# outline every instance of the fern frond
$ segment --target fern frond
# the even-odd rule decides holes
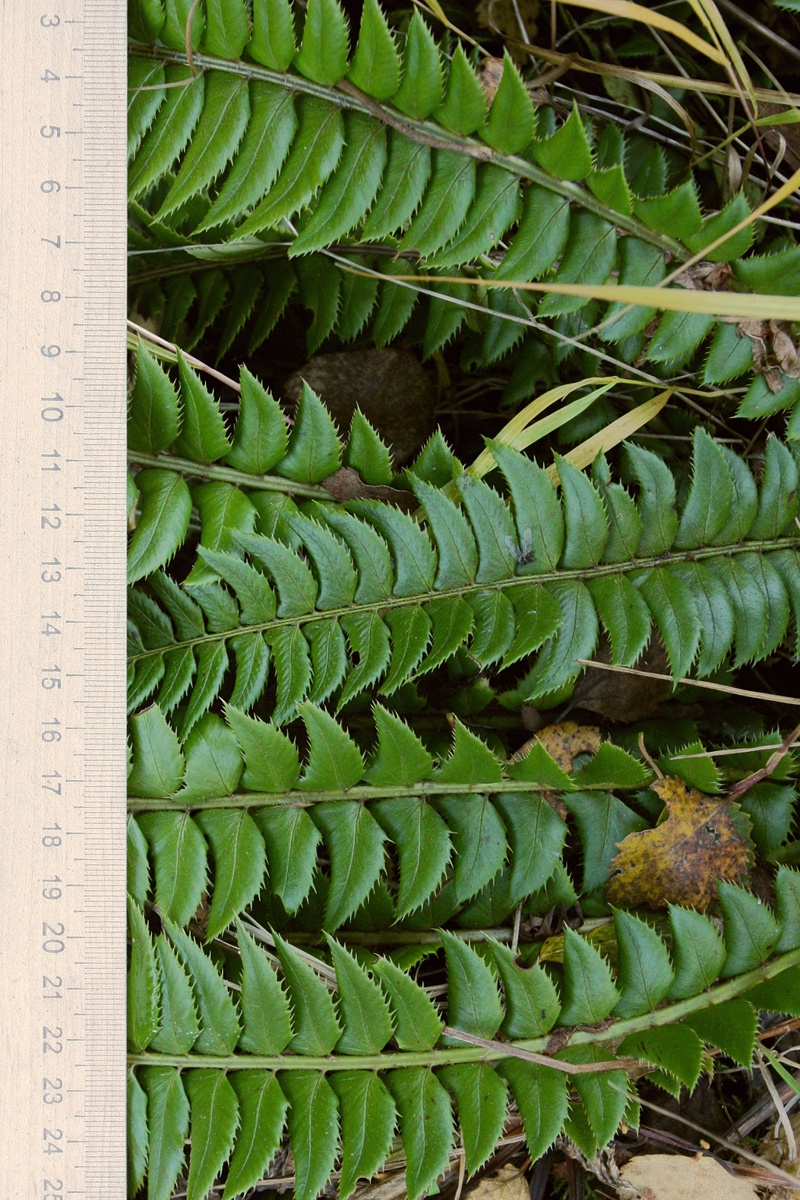
[[[368,764],[346,730],[320,707],[301,707],[310,751],[302,767],[295,744],[279,729],[227,705],[225,722],[209,713],[182,744],[155,705],[131,719],[132,768],[128,783],[136,899],[144,904],[153,877],[156,902],[164,915],[182,926],[190,922],[205,892],[210,898],[207,935],[215,938],[264,888],[291,914],[310,897],[312,890],[327,896],[324,927],[332,931],[348,921],[377,885],[387,883],[386,850],[393,852],[397,865],[393,919],[435,922],[449,918],[490,885],[496,911],[507,913],[544,886],[561,864],[567,826],[543,791],[551,788],[578,816],[578,838],[583,850],[585,891],[595,891],[608,881],[615,843],[646,824],[636,812],[608,790],[640,789],[649,777],[641,762],[607,742],[570,777],[558,766],[540,743],[522,762],[501,763],[482,741],[457,722],[451,754],[435,768],[431,755],[406,723],[378,704],[374,709],[378,746]],[[319,849],[328,865],[321,873]]]
[[[131,1026],[132,1162],[149,1160],[150,1194],[166,1199],[183,1164],[187,1127],[190,1133],[189,1196],[202,1200],[227,1163],[226,1196],[234,1196],[259,1181],[286,1130],[295,1161],[298,1200],[312,1200],[325,1184],[341,1152],[340,1195],[350,1195],[359,1176],[370,1176],[384,1164],[397,1130],[407,1165],[407,1187],[413,1200],[431,1189],[448,1164],[458,1118],[470,1173],[491,1155],[503,1129],[510,1099],[520,1110],[531,1159],[538,1159],[564,1131],[590,1159],[613,1137],[635,1092],[629,1073],[633,1067],[670,1088],[696,1085],[706,1043],[747,1066],[754,1054],[758,1009],[800,1013],[800,926],[797,919],[800,874],[781,867],[774,914],[751,894],[730,885],[719,885],[725,940],[707,917],[674,908],[667,942],[647,923],[622,912],[613,918],[619,968],[615,974],[593,944],[568,928],[561,967],[519,967],[511,950],[489,939],[479,949],[450,934],[442,933],[447,1009],[441,1013],[424,986],[385,957],[359,961],[342,945],[328,938],[329,961],[316,958],[249,924],[237,923],[237,936],[220,968],[194,940],[168,923],[154,940],[139,915],[129,977],[134,1013],[149,1012],[151,1024]],[[170,1049],[176,1018],[191,1032],[182,1050]],[[709,980],[705,941],[719,948]],[[229,976],[237,982],[238,1004],[226,983]],[[253,935],[275,948],[266,953]]]
[[[558,128],[535,109],[515,67],[506,56],[501,82],[488,108],[479,80],[459,43],[445,73],[434,39],[418,13],[401,39],[391,31],[377,3],[367,5],[348,65],[346,21],[338,0],[323,0],[308,13],[297,44],[288,4],[257,0],[249,43],[234,55],[240,40],[204,33],[193,59],[204,71],[194,80],[176,36],[160,33],[160,44],[134,46],[133,81],[154,90],[135,94],[130,110],[131,190],[143,231],[161,247],[194,246],[209,237],[256,259],[293,229],[287,254],[298,259],[346,240],[363,253],[373,241],[386,241],[430,271],[467,265],[488,278],[603,284],[616,269],[622,284],[658,283],[669,260],[681,262],[747,218],[748,202],[739,192],[719,212],[704,216],[692,176],[669,192],[658,147],[641,148],[628,171],[623,145],[594,158],[594,137],[576,108]],[[569,315],[580,311],[603,324],[602,337],[627,352],[627,338],[648,326],[653,314],[639,307],[622,315],[618,304],[596,313],[583,298],[551,295],[541,302],[538,313],[559,333],[569,334]],[[659,372],[678,370],[721,325],[708,318],[666,313],[643,357]],[[747,225],[710,254],[710,261],[730,263],[740,286],[775,290],[776,264],[769,255],[748,258],[753,226]],[[247,327],[255,344],[286,297],[287,275],[284,271],[274,301],[251,323],[259,277],[237,280],[232,309],[224,314],[223,345]],[[475,360],[486,366],[515,344],[522,330],[503,328],[511,300],[496,298]],[[356,329],[371,319],[373,340],[385,345],[408,321],[413,296],[391,316],[372,311],[374,287]],[[314,349],[329,334],[354,336],[349,307],[333,308],[313,334]],[[210,307],[197,285],[185,279],[172,286],[181,309],[197,291],[194,331],[209,318]],[[737,371],[753,371],[749,340],[737,338]],[[726,376],[711,359],[708,382]],[[223,316],[219,288],[209,289],[219,305],[211,318]],[[184,89],[156,86],[184,82]]]
[[[782,227],[760,227],[757,255],[745,192],[714,200],[715,173],[699,175],[643,132],[623,134],[600,114],[533,106],[528,84],[507,54],[497,88],[486,89],[465,39],[366,1],[352,30],[340,0],[131,0],[130,233],[132,302],[185,350],[263,345],[294,300],[305,313],[309,356],[329,338],[384,346],[400,335],[431,358],[460,334],[462,366],[484,368],[517,355],[507,397],[520,398],[577,350],[663,378],[694,364],[710,389],[741,383],[737,417],[759,419],[793,408],[784,443],[771,435],[748,461],[696,428],[689,468],[679,476],[639,444],[623,446],[619,479],[602,456],[584,473],[557,455],[548,472],[499,441],[466,473],[438,434],[406,474],[402,508],[392,504],[392,452],[358,411],[345,438],[308,386],[291,419],[247,368],[222,403],[178,350],[173,371],[138,344],[129,405],[129,458],[128,1171],[130,1196],[232,1199],[256,1186],[281,1147],[292,1156],[296,1200],[313,1200],[336,1175],[343,1200],[398,1154],[411,1200],[435,1189],[459,1142],[469,1176],[494,1154],[511,1112],[519,1114],[532,1160],[566,1136],[590,1159],[639,1114],[635,1080],[643,1077],[675,1095],[696,1085],[709,1047],[750,1068],[761,1009],[800,1016],[800,872],[795,871],[796,763],[746,718],[739,759],[712,759],[690,720],[647,734],[656,769],[708,794],[697,810],[726,813],[734,846],[711,896],[711,915],[674,905],[648,918],[619,908],[633,835],[653,836],[661,796],[629,730],[615,743],[594,737],[565,768],[535,739],[510,760],[452,716],[449,748],[437,730],[427,741],[390,708],[415,712],[444,680],[458,712],[476,713],[493,694],[507,710],[560,703],[603,638],[611,666],[631,666],[659,637],[675,680],[800,653],[799,382],[780,374],[782,326],[746,328],[696,314],[521,291],[515,283],[651,286],[732,229],[685,284],[775,295],[800,290],[800,253]],[[579,899],[588,923],[518,947],[511,916],[567,909]],[[744,888],[757,854],[774,865],[774,900],[766,904]],[[363,498],[339,504],[333,475],[345,468],[361,476]],[[745,780],[765,765],[772,776],[728,800],[722,780]]]
[[[187,141],[191,145],[160,207],[162,218],[208,189],[225,169],[214,149],[216,98],[207,94],[233,89],[247,119],[231,129],[227,147],[236,181],[229,185],[225,176],[196,231],[221,228],[230,236],[230,223],[239,221],[235,236],[245,236],[277,225],[300,210],[304,191],[284,190],[281,180],[300,175],[289,165],[303,144],[311,147],[310,128],[327,110],[337,134],[317,129],[319,145],[301,169],[308,186],[336,179],[341,198],[336,207],[346,228],[354,228],[368,217],[375,195],[368,187],[362,196],[346,185],[381,125],[400,135],[392,140],[399,155],[404,138],[434,149],[429,169],[446,170],[447,156],[472,160],[480,173],[494,162],[501,171],[554,192],[666,249],[687,255],[677,238],[665,232],[665,221],[631,215],[630,199],[612,208],[590,189],[575,186],[592,175],[593,163],[587,131],[577,109],[553,135],[536,137],[536,112],[512,62],[506,58],[499,88],[487,113],[482,88],[460,45],[450,64],[443,103],[433,111],[423,99],[431,91],[434,44],[421,18],[410,24],[400,73],[396,46],[377,4],[368,8],[356,46],[349,80],[358,79],[359,88],[328,77],[346,69],[346,59],[334,68],[329,45],[324,54],[310,51],[297,72],[260,64],[257,32],[259,12],[248,52],[256,62],[194,56],[205,68],[204,82],[191,103],[186,96],[179,107],[182,140],[178,151],[170,156],[158,151],[163,142],[162,124],[177,125],[168,89],[151,91],[146,102],[136,97],[130,113],[131,145],[148,164],[146,177],[134,168],[130,187],[133,199],[144,194],[160,178],[164,180]],[[284,109],[277,96],[286,89],[299,96],[297,133],[279,117],[285,135],[277,138],[265,161],[253,156],[253,145],[264,142],[274,108]],[[443,245],[454,237],[460,222],[451,203],[436,218]],[[134,45],[134,63],[137,49],[152,62],[177,63],[182,56],[174,50]],[[342,110],[359,116],[348,132],[349,159],[339,157]],[[244,155],[252,167],[246,191],[240,191],[237,154]],[[136,77],[160,78],[154,68],[136,65]],[[344,20],[336,0],[328,5],[332,22]],[[307,21],[312,42],[318,36],[313,13]],[[260,203],[276,180],[280,195]],[[216,82],[218,76],[235,78],[230,85]],[[377,171],[392,170],[390,157]],[[450,257],[448,266],[467,259]]]
[[[459,507],[441,491],[411,477],[425,525],[387,503],[374,500],[315,506],[310,513],[260,511],[250,498],[245,528],[216,523],[227,539],[227,548],[203,548],[183,590],[158,573],[130,593],[132,710],[151,698],[171,713],[188,698],[176,718],[184,737],[221,692],[230,667],[233,690],[224,692],[237,707],[249,708],[275,685],[271,716],[278,725],[294,718],[299,703],[336,698],[339,708],[372,684],[387,696],[467,648],[481,664],[507,666],[537,655],[518,686],[519,698],[533,701],[572,684],[594,651],[602,625],[610,637],[613,664],[628,666],[637,661],[654,624],[666,647],[673,676],[709,675],[732,653],[735,666],[765,658],[783,644],[790,621],[800,610],[797,467],[790,450],[773,436],[767,442],[763,477],[758,487],[746,463],[698,429],[695,434],[691,485],[682,505],[676,503],[676,483],[663,461],[633,444],[626,449],[628,471],[639,490],[638,502],[598,467],[593,479],[559,460],[560,496],[541,467],[504,446],[491,445],[511,500],[468,474],[456,480]]]
[[[274,527],[278,518],[296,510],[287,497],[333,498],[321,483],[346,463],[374,483],[389,483],[392,477],[390,452],[360,412],[354,417],[349,442],[343,446],[331,417],[312,389],[305,384],[292,427],[271,395],[245,367],[241,367],[239,407],[233,433],[229,435],[219,403],[178,351],[179,391],[141,342],[137,354],[137,376],[129,397],[128,460],[139,469],[131,479],[138,496],[134,510],[135,526],[129,547],[128,582],[132,583],[164,566],[185,541],[193,505],[199,512],[202,544],[209,552],[237,550],[232,532],[252,532],[256,525]],[[199,562],[186,582],[199,585],[218,576]],[[185,478],[199,480],[190,486]]]

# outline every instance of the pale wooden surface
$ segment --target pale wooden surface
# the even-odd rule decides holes
[[[122,1200],[125,1195],[125,742],[124,603],[125,509],[125,202],[126,21],[124,0],[0,0],[0,548],[0,725],[3,752],[0,823],[0,1194],[9,1197]],[[59,633],[44,637],[42,614],[50,614]],[[41,346],[60,346],[61,354],[45,357]],[[49,729],[62,734],[57,742],[42,739]]]

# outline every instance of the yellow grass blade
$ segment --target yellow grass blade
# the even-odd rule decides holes
[[[667,389],[620,417],[568,452],[564,457],[576,468],[582,469],[592,464],[600,453],[605,453],[629,438],[658,414],[672,396],[674,389]],[[553,483],[557,480],[556,468],[554,464],[547,469]]]
[[[616,377],[592,377],[550,389],[531,402],[508,422],[493,440],[521,451],[582,413],[597,399],[619,383],[638,383]],[[621,416],[564,455],[567,460],[579,470],[591,464],[599,454],[610,450],[631,436],[656,416],[672,396],[674,389],[669,388]],[[465,472],[475,478],[481,478],[497,467],[490,450],[485,449]],[[535,419],[550,406],[579,388],[596,383],[602,385],[546,417]],[[547,469],[554,487],[559,481],[554,464]]]
[[[720,291],[703,291],[679,288],[640,287],[629,285],[585,285],[560,283],[556,281],[548,283],[527,283],[468,278],[457,276],[399,275],[396,279],[414,282],[429,282],[472,285],[484,288],[506,287],[546,294],[553,293],[654,308],[664,310],[710,314],[721,318],[767,320],[800,321],[800,297],[761,295]]]
[[[597,389],[533,423],[513,441],[513,449],[523,450],[583,413],[597,399],[608,391],[612,384]]]
[[[695,158],[692,163],[695,169],[709,160],[755,128],[771,128],[794,124],[800,122],[800,110],[795,107],[790,107],[785,111],[766,115],[738,127],[725,138],[704,154]]]
[[[793,124],[800,122],[800,110],[796,107],[792,107],[781,113],[774,113],[757,119],[754,123],[756,127],[769,127]],[[748,126],[744,126],[740,132],[746,132]],[[796,99],[794,103],[799,103]],[[731,139],[726,139],[726,143]]]
[[[582,414],[601,395],[610,389],[610,387],[599,388],[563,407],[534,423],[509,443],[514,449],[521,451]],[[484,451],[467,472],[480,478],[497,466],[489,451]]]
[[[529,430],[535,427],[536,418],[548,408],[583,387],[594,384],[602,385],[576,403],[583,405],[580,412],[601,395],[617,384],[624,381],[619,377],[591,377],[568,384],[559,385],[546,391],[523,408],[503,427],[493,440],[513,448],[520,449],[537,440],[536,436],[526,439]],[[482,452],[467,470],[468,474],[478,478],[482,477],[489,471],[495,468],[496,462],[488,449]]]
[[[719,65],[725,67],[728,63],[725,54],[715,46],[699,37],[681,23],[666,16],[656,10],[647,8],[630,0],[558,0],[558,2],[588,9],[595,12],[603,12],[610,16],[637,21],[672,35],[681,40]]]
[[[731,237],[757,220],[772,208],[791,196],[800,185],[800,168],[785,183],[744,219],[667,275],[656,287],[664,289],[685,271],[700,261]],[[787,302],[790,309],[792,298],[783,296],[777,297],[757,296],[746,294],[738,297],[747,303],[746,310],[754,315],[750,319],[773,320],[797,320],[792,315],[778,316],[771,303],[773,299]],[[596,333],[611,322],[608,317],[593,328],[591,332]],[[732,298],[734,293],[708,293],[695,293],[707,296],[725,295]],[[688,307],[683,311],[711,311],[695,307]],[[769,311],[756,313],[759,303]],[[623,313],[617,313],[614,319],[618,319]],[[627,308],[633,307],[636,302],[632,302]],[[657,307],[669,307],[660,303]],[[728,315],[720,311],[717,315]]]
[[[728,68],[732,76],[738,81],[750,100],[754,101],[753,85],[743,60],[714,0],[689,0],[691,7],[711,34],[713,39],[726,55],[728,60]]]
[[[439,0],[413,0],[417,7],[433,16],[446,27],[458,35],[458,37],[475,47],[482,53],[486,53],[477,41],[457,26],[449,19],[438,1]]]
[[[509,444],[520,451],[583,413],[606,388],[597,390],[567,405],[532,425]],[[489,450],[484,450],[465,473],[480,479],[497,466]]]
[[[438,2],[438,0],[425,0],[423,7],[427,7],[440,21],[446,25],[450,24],[448,19],[441,6]]]
[[[700,261],[730,238],[757,220],[773,208],[787,199],[800,187],[800,169],[797,169],[789,179],[746,217],[725,233],[702,249],[663,280],[661,286],[667,285],[681,273]],[[764,319],[777,319],[796,320],[797,316],[768,318]],[[789,301],[791,297],[775,297],[780,300]],[[758,299],[767,299],[765,296]]]
[[[519,46],[531,55],[553,65],[583,72],[625,80],[640,86],[646,86],[645,79],[666,88],[686,90],[700,93],[738,98],[741,94],[741,88],[725,81],[680,76],[668,73],[629,68],[609,63],[596,63],[578,54],[567,55],[547,47],[519,41]],[[753,87],[753,96],[758,102],[794,105],[800,104],[800,95],[761,87]]]

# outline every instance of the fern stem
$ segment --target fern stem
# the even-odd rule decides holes
[[[345,1070],[382,1070],[411,1067],[440,1067],[450,1064],[501,1060],[505,1057],[526,1057],[526,1052],[536,1056],[535,1061],[540,1062],[542,1056],[552,1057],[550,1046],[561,1052],[567,1045],[609,1045],[629,1035],[659,1026],[678,1024],[688,1016],[742,995],[757,985],[800,963],[800,949],[795,949],[700,994],[637,1017],[620,1020],[590,1028],[558,1028],[548,1036],[507,1043],[494,1042],[489,1046],[446,1047],[424,1052],[392,1052],[370,1055],[346,1055],[318,1057],[288,1054],[271,1056],[243,1055],[220,1056],[192,1054],[184,1056],[146,1052],[128,1055],[128,1066],[156,1065],[179,1068],[211,1067],[224,1070],[251,1069],[270,1071],[299,1070],[325,1072]]]
[[[614,225],[658,247],[663,252],[682,262],[690,255],[679,241],[650,229],[635,217],[617,212],[578,184],[556,178],[525,158],[493,151],[488,145],[471,138],[459,137],[428,121],[416,121],[397,111],[372,101],[354,88],[326,87],[299,75],[277,72],[253,63],[227,60],[205,55],[193,54],[194,68],[223,71],[249,79],[259,79],[289,90],[314,95],[337,107],[355,109],[374,117],[412,141],[487,161],[570,200]],[[185,52],[133,42],[130,48],[132,54],[162,62],[188,65]]]
[[[508,779],[486,783],[453,783],[434,781],[424,781],[410,786],[405,784],[381,786],[359,785],[351,789],[334,789],[319,791],[288,791],[284,793],[233,793],[224,797],[195,800],[182,805],[179,799],[128,796],[128,812],[163,811],[195,811],[225,809],[248,809],[281,806],[308,808],[321,803],[340,801],[344,799],[365,802],[399,797],[424,796],[488,795],[507,793],[542,793],[548,789],[540,782]],[[576,792],[608,792],[609,784],[601,782],[574,787]],[[642,784],[625,788],[615,787],[615,791],[639,791]]]
[[[570,1040],[570,1045],[589,1044],[619,1039],[654,1027],[679,1023],[692,1014],[728,1001],[742,995],[757,985],[783,973],[787,969],[800,964],[800,949],[796,949],[768,961],[748,972],[720,984],[697,996],[682,1000],[647,1014],[617,1021],[599,1035],[593,1030],[578,1030]]]
[[[336,940],[344,944],[371,947],[379,947],[403,945],[423,945],[440,946],[442,941],[440,933],[432,930],[426,931],[405,930],[394,927],[379,931],[364,931],[341,929],[336,930]],[[447,930],[452,936],[470,944],[488,941],[510,942],[513,935],[513,929],[506,926],[501,927],[472,929],[453,929]],[[285,933],[286,940],[293,946],[321,946],[325,944],[323,935],[314,931],[293,931]],[[248,932],[252,932],[248,925]]]
[[[269,491],[301,496],[312,499],[332,501],[332,494],[324,486],[299,482],[279,476],[261,475],[251,475],[229,467],[213,464],[203,464],[192,460],[169,455],[151,455],[134,451],[128,451],[128,460],[141,466],[156,467],[191,476],[225,481],[247,489]]]

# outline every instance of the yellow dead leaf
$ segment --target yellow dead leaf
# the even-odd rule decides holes
[[[622,17],[634,21],[640,21],[647,25],[678,38],[711,60],[721,65],[725,63],[725,57],[720,49],[699,37],[686,26],[657,10],[651,9],[628,0],[561,0],[559,2],[590,9],[595,12],[603,12],[612,17]]]
[[[694,258],[686,267],[682,264],[662,282],[665,286],[653,286],[618,284],[570,284],[559,280],[530,282],[425,274],[403,274],[394,276],[395,280],[418,283],[479,285],[483,288],[501,287],[537,293],[564,295],[655,308],[660,310],[711,315],[721,318],[771,320],[793,322],[800,321],[800,297],[786,295],[699,290],[666,286],[666,281],[677,277],[694,265]],[[697,254],[709,254],[743,227],[751,224],[765,211],[767,202]],[[789,194],[800,185],[800,169],[791,176]],[[778,191],[786,193],[786,185]]]
[[[529,1185],[523,1173],[510,1164],[506,1164],[494,1177],[483,1176],[470,1192],[470,1200],[529,1200]]]
[[[520,761],[526,758],[538,740],[560,768],[568,774],[574,770],[574,762],[579,755],[596,753],[599,749],[602,740],[599,728],[594,726],[581,725],[573,721],[567,721],[545,727],[519,749],[512,757],[511,761]]]
[[[668,816],[656,828],[629,835],[619,845],[619,853],[611,864],[616,873],[607,887],[607,899],[614,905],[643,905],[660,909],[672,903],[705,909],[715,897],[719,880],[741,881],[746,875],[751,858],[750,822],[738,805],[721,797],[703,795],[678,778],[666,778],[655,783],[653,789],[665,803]]]
[[[584,926],[579,931],[581,936],[595,948],[600,951],[614,969],[618,960],[618,943],[614,924],[610,920],[587,930]],[[545,939],[542,944],[537,961],[564,963],[564,934],[559,934]]]
[[[635,1157],[620,1171],[625,1185],[619,1192],[620,1200],[631,1200],[638,1196],[652,1200],[687,1200],[691,1197],[701,1197],[705,1200],[757,1200],[758,1194],[752,1184],[730,1173],[714,1158],[698,1155],[691,1159],[679,1155],[649,1154]]]

